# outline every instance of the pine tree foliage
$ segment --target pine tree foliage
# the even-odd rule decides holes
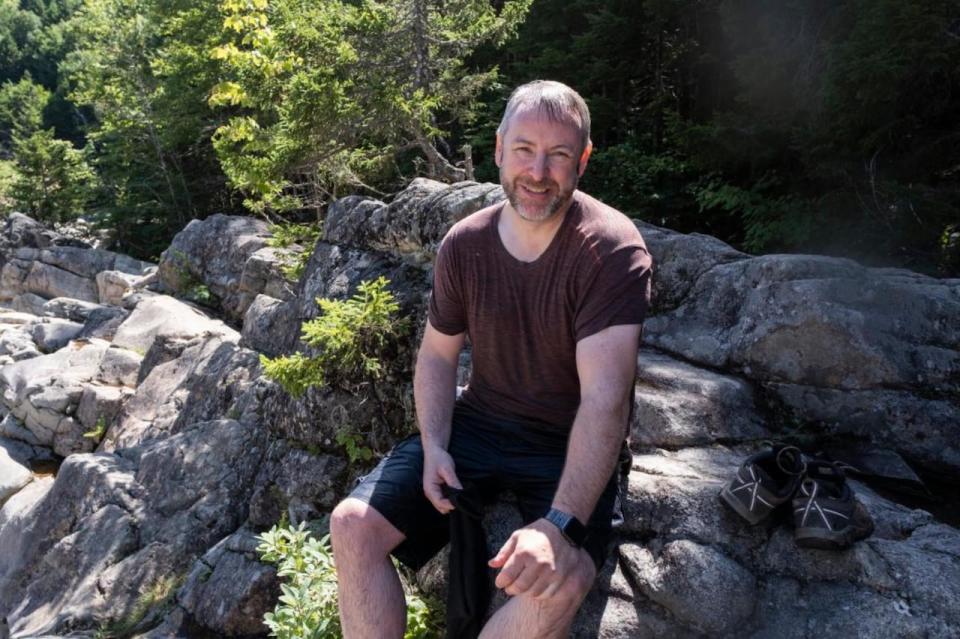
[[[502,43],[512,35],[525,14],[532,0],[507,0],[498,13],[487,0],[402,0],[350,2],[335,0],[319,3],[306,0],[224,0],[221,4],[227,41],[213,50],[214,57],[223,61],[229,79],[216,85],[209,102],[233,110],[229,122],[217,131],[214,142],[225,171],[235,186],[249,196],[245,204],[255,210],[316,209],[348,188],[364,187],[370,181],[381,181],[392,169],[391,163],[396,154],[416,149],[423,155],[429,175],[443,179],[459,180],[465,175],[441,149],[445,121],[467,120],[473,112],[476,95],[495,78],[494,70],[471,71],[463,62],[474,49],[485,42]]]

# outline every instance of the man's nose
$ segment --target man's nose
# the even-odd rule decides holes
[[[548,170],[547,157],[545,153],[537,153],[532,160],[529,171],[532,178],[536,181],[540,181],[545,177]]]

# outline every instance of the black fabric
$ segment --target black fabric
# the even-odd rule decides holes
[[[455,505],[455,510],[449,515],[450,549],[448,564],[448,583],[446,607],[446,638],[451,639],[473,639],[479,636],[485,621],[491,598],[490,570],[487,564],[487,557],[491,554],[486,542],[486,535],[482,524],[483,504],[475,486],[467,483],[462,490],[448,486],[443,487],[444,495]]]

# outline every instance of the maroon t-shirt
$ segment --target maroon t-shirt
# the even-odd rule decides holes
[[[439,331],[452,336],[466,331],[472,345],[472,373],[461,400],[471,407],[493,415],[539,421],[568,430],[572,425],[581,398],[575,355],[577,342],[610,326],[643,323],[650,299],[651,257],[637,228],[626,216],[578,190],[552,242],[538,259],[529,263],[516,260],[502,244],[497,228],[504,202],[479,211],[458,222],[444,238],[434,265],[434,286],[429,306],[429,322]]]

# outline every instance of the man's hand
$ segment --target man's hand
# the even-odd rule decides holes
[[[514,532],[497,554],[487,564],[494,568],[502,568],[495,581],[495,585],[510,595],[528,594],[537,599],[546,599],[554,594],[575,569],[584,551],[570,544],[555,525],[542,518]]]
[[[454,506],[442,493],[443,484],[458,488],[463,488],[455,473],[455,464],[453,459],[446,450],[438,446],[429,448],[425,447],[424,452],[423,488],[425,496],[440,513],[446,514],[454,510]]]

